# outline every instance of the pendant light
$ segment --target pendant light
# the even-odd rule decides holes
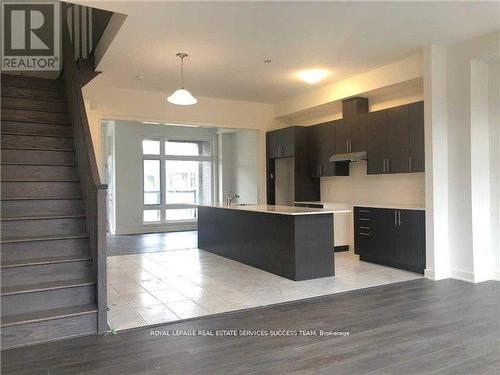
[[[176,90],[172,95],[168,96],[167,101],[173,104],[180,105],[192,105],[197,103],[197,99],[194,97],[192,95],[189,91],[184,88],[184,73],[183,69],[184,63],[184,59],[189,56],[185,53],[178,53],[175,55],[181,59],[181,88]]]

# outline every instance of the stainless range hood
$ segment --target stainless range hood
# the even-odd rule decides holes
[[[367,155],[366,151],[361,151],[363,152],[357,152],[341,154],[336,154],[330,157],[329,161],[332,162],[339,162],[343,161],[354,162],[362,160],[367,160]]]

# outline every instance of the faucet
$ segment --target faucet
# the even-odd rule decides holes
[[[240,198],[241,197],[237,194],[234,194],[230,192],[228,192],[227,194],[226,192],[225,200],[226,206],[228,206],[232,204],[236,199]]]

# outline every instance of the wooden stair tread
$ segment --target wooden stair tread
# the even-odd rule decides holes
[[[69,152],[75,152],[75,150],[74,149],[66,148],[57,148],[37,147],[31,147],[33,146],[27,147],[18,147],[4,146],[0,146],[0,149],[17,150],[23,150],[28,151],[26,150],[43,151],[50,151]]]
[[[2,183],[9,182],[80,182],[80,180],[78,179],[63,179],[65,178],[60,179],[54,178],[49,179],[51,180],[40,180],[28,179],[24,180],[16,179],[12,180],[6,179],[2,179]]]
[[[56,162],[52,163],[44,162],[39,163],[33,162],[4,162],[2,161],[0,165],[13,165],[34,166],[64,166],[77,167],[77,163],[62,163]]]
[[[66,100],[62,91],[53,91],[40,89],[36,87],[21,87],[5,85],[2,85],[1,90],[1,96],[7,98],[29,99],[33,100],[37,100],[47,102],[66,103]]]
[[[18,132],[6,131],[2,131],[1,134],[4,135],[23,136],[36,137],[40,137],[61,138],[73,138],[73,135],[66,135],[54,134],[46,133],[48,134],[42,133],[34,133]],[[58,125],[53,125],[56,126],[60,126]]]
[[[68,263],[82,261],[91,260],[90,254],[85,256],[69,256],[51,257],[35,259],[27,259],[8,261],[2,261],[0,267],[1,269],[29,266],[41,265],[61,263]]]
[[[93,285],[96,283],[91,279],[77,279],[75,280],[69,280],[55,281],[42,283],[22,285],[4,287],[0,288],[0,296],[19,294],[29,293],[61,289],[78,287],[81,286]]]
[[[88,314],[97,312],[97,307],[94,305],[77,305],[79,306],[74,306],[52,309],[29,313],[16,314],[7,316],[1,316],[1,327],[4,327],[22,324],[44,321],[73,316]]]
[[[44,220],[59,219],[80,218],[84,218],[85,214],[81,213],[83,214],[60,215],[37,216],[13,217],[0,217],[0,221],[10,221],[29,220]]]
[[[73,197],[36,197],[16,198],[6,198],[0,197],[0,201],[23,201],[44,200],[80,200],[84,199],[80,196],[75,196]]]
[[[57,79],[51,79],[10,74],[2,73],[1,78],[2,82],[2,86],[14,87],[23,88],[32,88],[43,91],[57,91],[63,93],[63,89],[62,82]]]
[[[57,236],[35,237],[30,237],[8,238],[2,238],[0,242],[1,243],[13,243],[26,242],[43,241],[62,240],[73,239],[77,239],[88,238],[88,234],[80,234],[82,235],[61,236]]]

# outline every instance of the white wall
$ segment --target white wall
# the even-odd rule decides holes
[[[490,184],[491,222],[491,244],[493,256],[494,272],[495,279],[500,280],[500,84],[500,62],[489,63],[489,114],[490,132],[489,136],[490,142]]]
[[[219,197],[222,202],[227,193],[237,194],[241,197],[238,200],[239,203],[257,203],[258,199],[258,161],[257,157],[258,153],[258,132],[250,130],[244,130],[240,131],[224,132],[220,135],[220,146],[219,155],[220,173],[219,178],[221,185]]]
[[[220,182],[219,191],[219,201],[223,202],[225,196],[229,193],[233,193],[237,190],[234,185],[234,167],[233,163],[234,147],[234,139],[233,132],[225,132],[219,135],[219,184]]]
[[[498,99],[491,92],[494,88],[489,87],[496,78],[491,76],[486,62],[500,57],[500,33],[496,32],[449,46],[430,46],[426,51],[424,62],[425,67],[426,135],[426,167],[428,202],[428,225],[433,230],[428,233],[428,257],[432,256],[425,274],[435,278],[447,277],[446,272],[438,277],[438,269],[442,264],[431,262],[440,259],[447,261],[448,272],[451,277],[474,282],[478,282],[494,278],[494,258],[498,258],[498,248],[494,249],[495,233],[495,193],[490,190],[495,188],[498,165],[490,147],[494,141],[489,137],[493,125],[490,118],[491,102]],[[435,237],[431,242],[429,236]]]
[[[343,202],[347,203],[351,206],[360,205],[368,206],[373,205],[385,205],[395,207],[403,207],[408,206],[420,208],[425,208],[425,177],[424,173],[395,174],[389,175],[368,175],[366,172],[367,165],[366,161],[350,163],[350,176],[327,177],[321,178],[321,200],[326,201]],[[350,245],[353,249],[354,241],[353,234],[351,229],[350,240]]]
[[[442,46],[431,45],[424,49],[424,89],[425,147],[426,234],[426,268],[424,272],[426,277],[437,280],[450,277],[448,207],[449,202],[448,193],[448,133],[447,110],[447,49]]]
[[[138,121],[149,121],[164,122],[176,124],[193,124],[203,127],[215,127],[258,130],[258,198],[259,202],[265,202],[266,196],[265,169],[265,132],[277,122],[274,118],[274,110],[272,105],[268,104],[199,97],[199,103],[193,106],[176,106],[166,102],[166,93],[161,92],[115,88],[101,85],[98,77],[84,88],[84,97],[88,105],[88,111],[97,111],[100,117],[106,119]],[[100,127],[92,126],[94,143],[101,138]]]
[[[115,121],[114,143],[115,157],[115,163],[114,167],[115,173],[115,234],[143,233],[172,230],[194,229],[197,225],[192,223],[180,224],[143,224],[143,190],[142,141],[144,137],[169,136],[193,137],[197,138],[201,137],[216,138],[216,129],[190,128],[183,128],[164,125],[144,125],[126,121]]]
[[[239,132],[235,132],[233,137],[234,141],[234,153],[233,168],[235,174],[234,179],[234,187],[235,191],[240,197],[238,202],[245,203],[257,203],[258,194],[256,181],[258,180],[257,158],[258,140],[256,132],[252,131],[241,131]]]

